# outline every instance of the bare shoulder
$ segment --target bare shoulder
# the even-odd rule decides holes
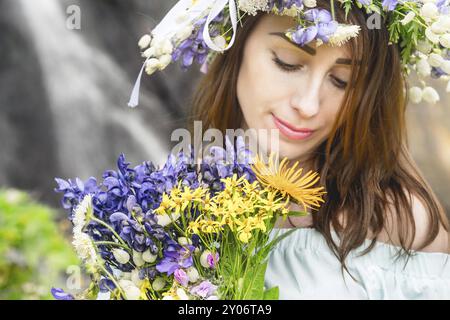
[[[424,204],[418,197],[411,195],[411,205],[415,228],[415,233],[412,245],[412,250],[416,250],[424,252],[435,252],[450,253],[450,244],[449,233],[444,228],[442,224],[440,224],[438,233],[435,239],[425,247],[421,248],[428,236],[430,231],[431,219],[429,213]],[[377,236],[377,240],[398,246],[400,246],[400,232],[402,232],[405,227],[400,226],[398,222],[394,217],[398,217],[399,213],[395,211],[395,207],[393,205],[388,208],[386,215],[386,222],[384,230]],[[412,234],[410,230],[408,230],[410,234]]]

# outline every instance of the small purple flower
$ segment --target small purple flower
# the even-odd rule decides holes
[[[207,262],[210,268],[214,268],[216,267],[219,260],[219,254],[217,253],[214,255],[210,253],[207,257]]]
[[[396,7],[398,3],[398,0],[383,0],[382,4],[383,8],[387,11],[393,11]]]
[[[195,295],[202,297],[204,299],[206,299],[213,295],[217,289],[217,286],[214,285],[210,282],[206,280],[206,281],[201,282],[198,286],[193,287],[190,292]]]
[[[187,274],[182,268],[178,269],[174,272],[174,276],[175,280],[183,286],[185,287],[188,285],[189,279],[188,275]]]
[[[55,299],[60,300],[75,300],[75,299],[72,295],[65,292],[64,291],[63,289],[59,288],[52,288],[51,291],[51,293]]]
[[[175,244],[168,247],[164,252],[164,258],[157,264],[156,268],[159,272],[163,273],[167,273],[167,275],[170,275],[180,268],[186,269],[192,266],[193,264],[192,252],[194,251],[195,247],[193,246],[180,246]]]

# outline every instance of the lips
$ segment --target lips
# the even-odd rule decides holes
[[[315,131],[308,128],[297,128],[289,123],[278,118],[273,114],[272,115],[273,119],[276,126],[284,136],[290,139],[295,140],[303,140],[309,138],[314,132]]]

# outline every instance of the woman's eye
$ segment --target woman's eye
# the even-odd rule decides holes
[[[273,60],[278,67],[282,70],[288,72],[294,72],[299,70],[304,66],[300,65],[294,65],[286,63],[281,60],[277,57],[275,53],[274,52]]]
[[[344,81],[334,76],[330,76],[334,85],[338,88],[341,89],[345,89],[347,86],[347,82]]]

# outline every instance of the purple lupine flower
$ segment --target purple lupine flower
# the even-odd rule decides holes
[[[319,23],[318,26],[318,30],[316,38],[318,38],[322,40],[322,41],[326,43],[329,41],[329,37],[335,33],[339,24],[335,21],[331,21],[327,23]]]
[[[107,278],[102,278],[99,282],[99,288],[100,292],[106,292],[113,291],[116,287],[113,281]]]
[[[205,280],[198,285],[192,288],[190,291],[192,294],[202,297],[204,299],[206,299],[213,295],[216,291],[217,290],[217,286],[213,285],[212,283],[206,280]]]
[[[169,246],[164,252],[164,257],[156,266],[157,270],[162,273],[167,273],[167,275],[170,275],[180,268],[186,269],[192,266],[193,264],[192,252],[194,251],[195,247],[191,245],[187,246],[181,246],[175,243]]]
[[[59,288],[52,288],[51,291],[51,293],[55,299],[60,300],[74,300],[76,299],[72,295],[65,292],[64,291],[63,289]]]
[[[387,11],[393,11],[396,7],[398,3],[398,0],[383,0],[382,5],[383,9]]]
[[[70,179],[66,180],[59,178],[54,178],[58,186],[54,190],[57,192],[64,193],[61,203],[64,209],[66,209],[71,213],[87,194],[95,194],[98,190],[97,182],[95,178],[91,177],[84,182],[77,178],[73,181]]]
[[[317,26],[313,25],[306,28],[302,27],[303,28],[300,28],[292,34],[292,40],[296,43],[302,46],[314,40],[317,35],[318,31],[318,30]]]
[[[183,286],[185,287],[188,285],[189,279],[188,275],[187,274],[183,269],[180,268],[174,271],[174,276],[175,280]]]
[[[316,23],[327,23],[333,20],[332,19],[331,13],[327,10],[318,8],[320,9],[310,9],[306,11],[305,12],[305,19],[308,21]]]

